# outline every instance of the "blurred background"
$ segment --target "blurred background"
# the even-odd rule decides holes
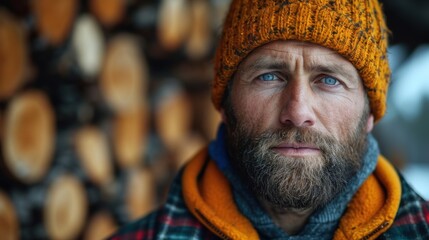
[[[220,118],[210,102],[210,89],[213,72],[212,59],[217,40],[230,0],[0,0],[0,229],[0,237],[6,239],[100,239],[107,236],[119,226],[145,215],[164,201],[170,183],[178,169],[191,156],[214,137]],[[391,32],[390,61],[393,71],[387,116],[377,125],[374,133],[379,140],[382,153],[398,168],[422,196],[429,200],[429,67],[429,1],[417,0],[410,1],[390,0],[383,3]]]

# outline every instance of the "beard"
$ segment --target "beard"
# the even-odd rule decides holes
[[[350,130],[342,140],[338,140],[309,128],[300,128],[292,126],[276,130],[265,131],[259,134],[252,134],[247,124],[235,124],[237,119],[233,116],[234,121],[227,123],[227,144],[232,164],[242,179],[256,196],[266,201],[276,208],[301,210],[321,208],[331,201],[336,195],[344,190],[350,180],[362,166],[362,159],[367,147],[365,125],[368,115],[364,113],[356,127]],[[303,157],[285,156],[273,150],[273,148],[284,142],[293,143],[312,144],[320,149],[320,155]]]

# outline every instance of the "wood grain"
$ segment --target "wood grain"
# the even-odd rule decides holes
[[[140,105],[146,95],[148,78],[148,69],[146,65],[146,62],[142,57],[140,48],[135,37],[127,34],[122,34],[114,37],[108,44],[100,79],[100,87],[106,101],[114,111],[126,111],[135,108]]]
[[[36,19],[37,28],[40,34],[50,43],[55,46],[61,44],[68,36],[72,26],[78,7],[79,2],[76,0],[38,0],[36,1],[32,1],[33,5],[33,13]]]
[[[77,131],[75,138],[75,146],[82,166],[91,181],[97,185],[102,187],[105,186],[113,181],[113,169],[112,162],[109,150],[108,142],[106,134],[100,129],[94,126],[86,126]]]
[[[7,240],[15,240],[19,239],[19,224],[16,212],[12,202],[8,196],[2,191],[0,189],[0,228],[1,238]]]
[[[87,212],[88,201],[86,195],[85,189],[76,177],[67,174],[59,177],[53,182],[48,191],[46,201],[44,208],[44,221],[46,229],[50,238],[55,239],[74,239],[80,234],[85,223]]]
[[[0,8],[0,101],[10,98],[23,83],[26,77],[28,60],[27,45],[24,28],[18,21],[17,19],[4,9]]]
[[[15,97],[10,103],[5,114],[4,133],[3,149],[6,166],[13,176],[25,183],[33,183],[42,179],[51,165],[55,142],[55,119],[53,110],[49,101],[43,92],[36,90],[30,90]]]

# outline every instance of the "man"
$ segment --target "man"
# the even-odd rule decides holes
[[[168,200],[159,210],[140,220],[121,229],[112,239],[293,239],[429,239],[429,204],[416,194],[389,163],[380,155],[376,140],[370,134],[374,124],[384,115],[390,72],[386,55],[388,32],[379,3],[375,0],[352,1],[348,0],[233,0],[225,24],[215,60],[215,77],[212,95],[215,106],[220,110],[223,120],[217,138],[191,160],[180,173],[171,187]]]

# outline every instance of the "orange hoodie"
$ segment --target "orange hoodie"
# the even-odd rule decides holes
[[[197,219],[209,229],[218,236],[224,239],[259,239],[258,233],[247,218],[240,213],[233,199],[231,187],[228,181],[213,161],[208,158],[208,152],[205,148],[189,162],[184,171],[182,179],[183,191],[184,198],[188,208]],[[386,159],[380,156],[375,170],[362,185],[350,202],[344,214],[340,220],[339,226],[334,235],[334,239],[374,239],[386,231],[392,224],[398,210],[401,194],[401,187],[399,177],[394,169]]]

